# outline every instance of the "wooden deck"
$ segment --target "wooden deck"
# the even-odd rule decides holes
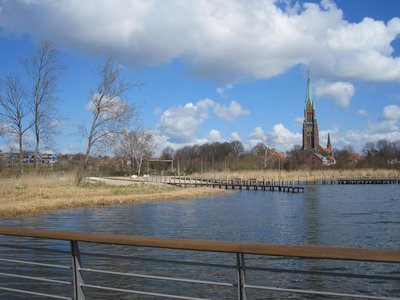
[[[353,178],[349,179],[341,179],[337,180],[337,183],[340,184],[399,184],[400,182],[400,178]]]
[[[212,178],[207,178],[175,177],[171,177],[165,183],[172,185],[184,187],[208,187],[224,189],[241,190],[269,191],[291,192],[293,193],[304,192],[304,186],[295,185],[294,181],[286,181],[282,180],[276,181],[257,180],[256,178],[245,179],[237,178],[230,179]]]

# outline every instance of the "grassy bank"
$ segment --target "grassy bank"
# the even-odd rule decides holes
[[[276,180],[281,179],[288,180],[292,180],[304,182],[318,181],[325,180],[343,178],[363,178],[367,177],[372,178],[381,178],[400,177],[400,170],[376,169],[367,169],[345,170],[338,170],[332,169],[330,170],[298,170],[294,171],[276,170],[256,171],[252,170],[248,171],[230,172],[226,172],[206,173],[193,175],[193,177],[198,176],[205,178],[221,177],[222,179],[235,177],[245,179],[252,178],[256,178],[260,180],[264,178],[267,180],[272,179]]]
[[[6,179],[0,180],[0,216],[10,216],[27,215],[44,213],[60,209],[93,206],[101,206],[142,202],[151,201],[174,200],[210,196],[226,192],[218,189],[200,188],[189,188],[185,189],[164,185],[150,185],[142,183],[133,183],[129,185],[119,185],[91,184],[75,185],[73,175],[61,177],[51,176],[30,176],[17,179]]]

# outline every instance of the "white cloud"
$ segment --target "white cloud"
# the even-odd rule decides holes
[[[295,144],[299,145],[302,141],[302,137],[301,133],[297,133],[289,131],[283,124],[275,124],[270,132],[266,133],[264,131],[261,127],[257,127],[253,130],[249,136],[247,144],[250,149],[259,143],[264,143],[269,147],[274,148],[280,151],[286,151],[291,149]]]
[[[385,107],[384,107],[383,111],[383,115],[385,119],[392,120],[400,120],[400,107],[396,105],[390,105]]]
[[[203,120],[197,113],[197,108],[191,103],[189,103],[184,106],[180,106],[171,108],[167,110],[162,114],[160,118],[160,122],[157,127],[163,135],[170,137],[171,141],[179,143],[182,142],[189,142],[193,139],[194,135],[197,130],[199,125]]]
[[[126,110],[128,104],[119,97],[115,97],[111,98],[106,96],[100,97],[100,93],[94,93],[89,101],[86,106],[86,111],[93,112],[98,109],[101,113],[98,115],[103,119],[107,119],[115,117],[117,115],[122,115],[122,112]]]
[[[160,121],[157,128],[161,135],[169,137],[172,142],[176,143],[191,142],[194,138],[195,134],[202,123],[209,118],[210,118],[212,113],[228,122],[231,122],[242,115],[250,113],[242,107],[239,103],[233,101],[227,106],[216,102],[207,98],[194,103],[188,103],[183,106],[172,107],[163,112],[160,117]]]
[[[367,111],[364,109],[361,109],[357,110],[357,115],[365,117],[368,116],[368,111]]]
[[[153,132],[153,135],[156,147],[155,148],[155,155],[159,155],[164,148],[168,146],[175,150],[177,150],[187,145],[200,145],[209,142],[207,138],[199,139],[192,139],[191,141],[187,142],[175,142],[171,141],[170,137],[163,135],[156,131]]]
[[[258,127],[254,128],[254,130],[249,134],[248,138],[247,143],[244,144],[247,146],[245,147],[250,149],[257,145],[257,144],[261,143],[265,144],[266,143],[270,144],[268,143],[271,141],[267,140],[267,135],[264,131],[259,125]]]
[[[349,82],[337,82],[317,81],[315,84],[315,95],[319,98],[327,97],[333,100],[336,106],[343,107],[347,107],[350,103],[351,97],[355,94],[355,89],[353,85]]]
[[[229,105],[230,106],[227,106],[216,103],[214,107],[214,113],[226,121],[231,122],[232,122],[237,118],[243,115],[247,115],[251,113],[250,112],[242,107],[240,104],[235,101],[231,101]]]
[[[335,147],[342,146],[351,145],[357,151],[361,151],[362,147],[368,142],[375,142],[384,139],[391,141],[396,141],[400,140],[400,130],[392,130],[394,129],[391,124],[387,124],[382,126],[377,130],[370,130],[375,125],[379,125],[379,123],[375,123],[368,126],[367,130],[362,131],[354,130],[349,130],[340,136],[338,140],[338,145]]]
[[[270,137],[272,141],[273,147],[281,151],[286,151],[291,149],[293,145],[298,145],[302,143],[302,135],[299,133],[294,133],[289,130],[282,124],[275,124],[272,129],[272,130],[269,134]]]
[[[236,132],[232,132],[230,136],[230,139],[231,143],[233,141],[241,141],[241,139],[240,135]]]
[[[332,1],[324,0],[320,3],[282,4],[275,1],[183,1],[141,0],[123,1],[92,0],[76,1],[1,1],[0,25],[5,33],[30,34],[37,40],[50,39],[58,43],[103,56],[111,56],[135,65],[146,66],[166,63],[178,58],[185,60],[193,73],[207,77],[230,82],[248,78],[268,78],[278,75],[299,64],[310,66],[315,77],[323,78],[332,82],[356,80],[367,81],[400,81],[400,58],[394,56],[392,43],[400,33],[400,18],[394,18],[387,23],[367,18],[357,23],[345,21],[343,13]]]
[[[212,130],[208,133],[207,138],[208,138],[210,142],[221,142],[223,140],[221,136],[221,133],[217,130],[214,129]]]
[[[366,127],[366,130],[364,130],[368,133],[382,133],[393,132],[399,130],[397,126],[396,125],[396,120],[383,120],[385,121],[377,122],[369,122]]]

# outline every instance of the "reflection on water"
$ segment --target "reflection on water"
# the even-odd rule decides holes
[[[71,209],[39,216],[0,219],[0,225],[94,232],[111,232],[123,234],[201,239],[276,243],[281,244],[326,245],[399,249],[400,233],[400,195],[398,185],[350,186],[324,185],[307,185],[304,193],[290,193],[245,191],[204,199],[150,203],[94,208]],[[272,273],[268,275],[255,273],[249,275],[256,282],[272,285],[337,291],[337,284],[350,291],[355,288],[361,290],[366,288],[371,292],[400,297],[399,282],[389,283],[383,288],[374,281],[358,283],[333,277],[321,280],[322,276]],[[269,267],[321,270],[363,272],[370,267],[362,263],[350,263],[256,257],[249,261],[255,265],[267,263]],[[164,256],[169,255],[174,258],[195,259],[209,261],[234,261],[233,257],[214,257],[204,253],[179,253],[166,251],[117,247],[111,249],[98,245],[96,251],[104,250],[108,253],[133,254]],[[68,249],[69,245],[65,242],[33,241],[2,237],[0,243],[16,243],[62,249]],[[87,258],[84,263],[110,268],[115,266],[114,260]],[[399,276],[399,267],[383,265],[377,269],[371,270],[371,273],[381,272]],[[224,272],[209,271],[194,275],[207,277],[211,273],[217,275],[218,279],[232,281],[232,275]],[[293,296],[289,294],[269,296],[262,295],[253,295],[257,299],[286,299]],[[69,263],[69,256],[57,257],[53,255],[48,255],[40,259]],[[121,267],[140,269],[143,264],[127,261],[116,264]],[[50,274],[38,272],[41,276],[48,275],[55,278],[68,278],[57,271]],[[1,257],[12,257],[15,253],[0,247]],[[161,274],[171,272],[171,267],[157,266],[157,272]],[[191,274],[195,270],[181,267],[177,271],[184,274]],[[81,245],[85,250],[97,247],[92,245]],[[0,265],[1,272],[11,267]],[[30,271],[30,267],[25,267],[21,272]],[[93,298],[102,298],[94,293]],[[293,299],[298,299],[300,295],[294,295]],[[198,296],[205,292],[198,290]],[[11,295],[7,293],[6,298],[10,299]],[[148,263],[144,269],[150,268]],[[4,292],[0,292],[1,299]],[[29,252],[25,256],[29,258]]]

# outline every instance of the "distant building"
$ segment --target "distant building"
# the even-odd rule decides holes
[[[304,110],[304,116],[302,136],[302,151],[307,152],[306,159],[306,164],[311,168],[320,168],[323,166],[327,166],[332,165],[336,163],[335,159],[333,155],[333,150],[330,139],[330,135],[328,132],[328,139],[326,148],[321,147],[319,143],[319,137],[318,124],[316,116],[315,104],[312,92],[310,74],[308,71],[308,75],[306,91],[306,96]]]
[[[357,166],[361,164],[365,161],[365,157],[360,155],[361,154],[355,153],[353,153],[348,157],[347,162],[348,160],[348,165],[353,166]]]
[[[18,152],[5,152],[1,153],[0,158],[5,167],[12,167],[20,164],[20,153]],[[39,163],[46,165],[47,164],[52,164],[58,162],[57,156],[55,153],[49,152],[43,152],[45,153],[38,154],[38,159]],[[23,156],[22,163],[25,165],[33,165],[34,163],[34,152],[32,151],[23,151]]]

